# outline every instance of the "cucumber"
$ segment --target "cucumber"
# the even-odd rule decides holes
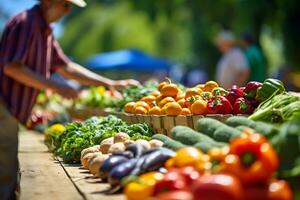
[[[189,145],[193,145],[199,142],[215,142],[213,139],[208,136],[198,132],[188,127],[182,126],[175,126],[171,131],[171,137],[176,140],[179,141],[184,144]]]
[[[263,122],[256,122],[254,123],[249,127],[255,130],[257,132],[263,135],[269,139],[278,134],[279,130],[273,125]]]
[[[221,126],[214,132],[213,137],[216,141],[225,142],[227,143],[228,142],[232,139],[238,137],[242,135],[242,132],[235,128],[228,126]]]
[[[234,128],[236,128],[236,129],[242,132],[246,129],[250,129],[254,130],[252,128],[245,126],[241,125]]]
[[[151,137],[154,139],[156,139],[161,141],[165,144],[162,146],[176,151],[177,150],[181,148],[185,147],[187,146],[178,141],[174,140],[167,136],[162,134],[156,134]]]
[[[256,122],[245,117],[239,116],[234,116],[229,118],[224,122],[228,125],[234,127],[243,126],[248,127],[253,129],[257,132],[265,136],[269,139],[273,137],[274,135],[278,134],[279,130],[275,127],[274,126],[264,122]]]
[[[255,123],[254,121],[247,118],[248,117],[238,116],[231,116],[233,117],[229,117],[225,122],[225,124],[227,124],[229,126],[235,127],[240,126],[244,126],[249,127],[254,123]]]
[[[196,130],[211,137],[213,137],[214,132],[220,127],[226,125],[213,118],[202,118],[197,121],[197,123]]]
[[[218,142],[211,142],[213,143],[207,142],[201,142],[197,143],[194,145],[193,146],[199,149],[205,153],[207,153],[210,149],[215,148],[221,148],[227,145],[226,143]]]

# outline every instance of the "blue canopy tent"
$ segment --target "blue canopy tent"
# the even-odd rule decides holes
[[[87,60],[87,67],[91,70],[97,71],[110,70],[129,70],[137,72],[147,72],[164,71],[169,72],[173,64],[169,61],[151,56],[144,53],[138,50],[132,49],[128,49],[126,50],[122,50],[116,51],[97,54],[93,56]]]

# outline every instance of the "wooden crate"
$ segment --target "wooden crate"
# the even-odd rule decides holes
[[[155,115],[139,115],[124,113],[110,113],[115,115],[123,120],[129,124],[141,123],[145,123],[148,124],[155,133],[159,133],[164,134],[170,136],[171,130],[174,126],[180,125],[187,126],[193,129],[196,129],[197,122],[200,118],[207,117],[213,118],[223,122],[224,121],[229,117],[234,116],[230,114],[223,115],[221,114],[207,115],[205,116],[201,115],[179,116],[167,116],[161,115],[163,116]]]

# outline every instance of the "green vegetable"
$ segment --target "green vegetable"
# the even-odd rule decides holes
[[[206,142],[215,142],[213,139],[208,136],[198,132],[188,127],[184,126],[175,126],[171,131],[171,137],[176,140],[179,141],[184,144],[189,145],[193,145],[199,142],[205,141]]]
[[[177,150],[181,148],[185,147],[187,146],[178,141],[174,140],[167,136],[162,134],[156,134],[151,137],[154,139],[156,139],[161,141],[165,144],[162,146],[173,150]]]
[[[196,131],[203,133],[211,137],[213,137],[214,132],[221,126],[225,126],[226,125],[222,123],[215,119],[211,118],[202,118],[197,121]]]
[[[275,79],[269,78],[264,81],[262,86],[257,90],[256,98],[255,98],[258,102],[262,102],[266,100],[275,94],[279,94],[284,92],[285,90],[284,86],[282,82],[282,81]]]
[[[241,116],[234,116],[229,118],[228,118],[225,123],[230,126],[235,127],[239,130],[241,131],[247,127],[248,127],[254,130],[259,133],[260,133],[268,138],[270,138],[278,133],[278,129],[273,125],[263,122],[256,122],[245,117]],[[241,126],[243,127],[238,127]]]
[[[274,123],[279,123],[291,120],[294,117],[300,114],[300,98],[289,94],[280,94],[271,98],[259,105],[259,106],[254,113],[250,116],[249,115],[249,119],[256,121],[264,121]]]
[[[64,162],[69,163],[75,163],[79,162],[80,158],[80,154],[82,150],[88,147],[100,144],[101,141],[105,139],[113,136],[119,132],[124,132],[128,134],[132,140],[142,139],[151,140],[152,132],[146,124],[136,124],[128,126],[125,122],[118,118],[111,115],[106,117],[92,117],[81,123],[77,122],[71,123],[67,125],[65,131],[59,138],[56,149],[57,149],[56,153],[63,158]]]
[[[279,134],[272,138],[271,142],[273,146],[277,152],[280,159],[279,174],[280,176],[285,178],[290,177],[300,177],[300,118],[295,118],[295,119],[291,121],[286,123],[281,126]]]
[[[248,117],[240,116],[233,116],[226,119],[225,124],[226,124],[232,127],[243,126],[250,127],[254,122],[254,121],[247,118]]]
[[[242,131],[243,131],[248,128],[251,129],[250,127],[244,126],[243,125],[235,127],[237,130]],[[253,130],[253,129],[252,128],[252,130]]]
[[[215,148],[221,148],[227,145],[226,143],[218,142],[216,142],[212,143],[203,141],[198,143],[197,143],[194,145],[193,146],[199,149],[205,153],[207,153],[210,149]]]
[[[217,128],[213,135],[213,139],[217,141],[224,142],[228,142],[232,139],[241,136],[242,132],[236,129],[229,126],[219,126],[221,127]]]

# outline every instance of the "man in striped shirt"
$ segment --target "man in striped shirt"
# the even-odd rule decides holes
[[[36,99],[37,93],[41,90],[49,89],[67,98],[77,98],[78,92],[70,87],[51,81],[49,78],[52,72],[57,72],[65,77],[79,81],[82,85],[100,85],[118,87],[139,84],[134,80],[123,80],[115,81],[98,75],[69,60],[65,55],[57,42],[53,36],[50,23],[58,20],[70,12],[72,3],[83,8],[86,4],[83,0],[40,0],[40,3],[29,10],[24,11],[13,18],[7,24],[0,42],[0,195],[0,200],[15,199],[14,191],[17,184],[17,172],[18,164],[17,155],[18,139],[17,135],[18,131],[18,122],[25,124],[29,117]]]

